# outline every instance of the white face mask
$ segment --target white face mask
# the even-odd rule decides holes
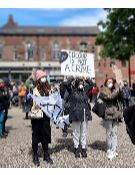
[[[43,83],[47,82],[46,81],[46,77],[43,77],[39,80]]]
[[[113,86],[113,84],[111,83],[110,84],[109,82],[108,87],[110,90]]]
[[[83,84],[79,85],[79,89],[83,89],[83,85],[81,85]]]

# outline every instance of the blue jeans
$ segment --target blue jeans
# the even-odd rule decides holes
[[[3,124],[5,115],[5,111],[3,110],[1,111],[0,112],[0,135],[4,134],[3,133],[2,131],[3,129]]]
[[[117,147],[117,127],[118,123],[116,121],[110,120],[106,120],[105,123],[106,131],[106,135],[107,149],[108,150],[116,151]]]

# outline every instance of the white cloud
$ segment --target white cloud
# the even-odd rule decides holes
[[[97,25],[97,23],[101,20],[105,21],[106,20],[107,12],[103,10],[98,10],[96,14],[89,13],[88,15],[88,13],[83,15],[84,14],[79,15],[75,15],[72,17],[65,19],[62,21],[61,21],[60,25],[69,26],[92,26]]]

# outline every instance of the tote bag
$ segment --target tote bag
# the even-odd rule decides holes
[[[102,118],[106,117],[105,116],[106,105],[104,101],[98,97],[97,98],[95,101],[95,103],[92,109],[92,110],[98,117]]]

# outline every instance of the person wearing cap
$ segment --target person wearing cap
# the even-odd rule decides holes
[[[43,111],[39,108],[33,100],[33,106],[32,104],[31,112],[36,113],[36,117],[32,118],[32,116],[31,115],[32,133],[32,143],[33,157],[33,161],[36,166],[39,166],[40,164],[37,152],[38,152],[38,143],[41,142],[44,153],[43,158],[43,160],[50,164],[53,164],[53,162],[50,156],[48,149],[48,144],[51,143],[51,133],[50,120]],[[37,70],[36,73],[36,78],[35,87],[33,90],[33,95],[36,96],[49,96],[50,91],[51,89],[49,84],[46,78],[46,73],[41,70]]]
[[[6,106],[7,102],[7,97],[4,87],[5,89],[5,85],[3,80],[1,78],[0,80],[0,138],[6,138],[5,132],[4,134],[3,131],[4,121],[5,115],[5,111],[7,104]]]

